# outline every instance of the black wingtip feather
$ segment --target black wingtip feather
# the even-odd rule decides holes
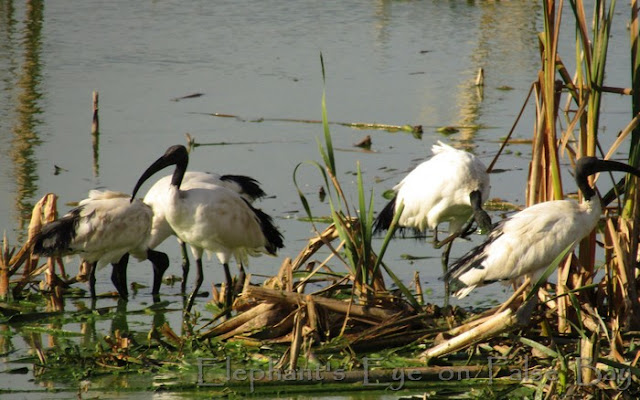
[[[38,255],[45,256],[52,256],[64,254],[70,251],[70,247],[72,242],[76,236],[76,231],[80,218],[82,207],[79,207],[72,210],[63,217],[55,221],[46,224],[34,238],[33,252]]]
[[[247,176],[239,175],[223,175],[219,178],[223,181],[234,182],[241,187],[243,193],[253,200],[257,200],[266,196],[266,193],[262,189],[259,182],[255,179]]]
[[[283,236],[274,224],[272,217],[267,214],[261,210],[253,207],[250,203],[245,200],[245,201],[253,211],[260,221],[261,229],[264,235],[267,240],[266,248],[269,254],[276,255],[278,249],[284,248]]]
[[[374,233],[377,234],[381,233],[383,231],[388,230],[394,218],[395,210],[397,195],[390,201],[389,201],[376,218],[373,225]]]
[[[484,269],[482,263],[489,255],[484,251],[487,247],[502,235],[500,222],[490,234],[487,240],[471,250],[453,263],[443,277],[443,279],[449,281],[451,285],[464,273],[474,268]]]

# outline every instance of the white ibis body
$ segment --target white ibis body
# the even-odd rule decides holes
[[[397,225],[402,228],[411,228],[421,233],[429,229],[435,230],[440,223],[448,222],[450,233],[459,231],[473,214],[481,227],[490,229],[491,222],[488,216],[482,209],[482,204],[488,199],[490,188],[490,180],[485,166],[480,159],[468,152],[456,149],[441,142],[432,147],[433,157],[417,166],[393,189],[397,195],[385,206],[376,219],[374,229],[380,231],[388,229],[395,214],[396,206],[402,203],[404,208]]]
[[[561,252],[571,245],[580,241],[595,228],[601,215],[602,207],[594,189],[588,183],[588,176],[602,171],[624,171],[640,177],[640,170],[619,162],[601,160],[594,157],[583,157],[577,161],[575,175],[576,182],[585,199],[581,204],[571,200],[560,200],[538,203],[519,212],[502,221],[494,228],[485,242],[469,252],[454,263],[444,277],[456,291],[454,295],[461,299],[476,287],[499,281],[514,281],[521,277],[529,275],[533,278],[542,273]]]
[[[462,233],[463,227],[472,215],[483,230],[487,231],[491,230],[491,220],[487,213],[482,209],[482,205],[488,198],[490,190],[490,180],[485,166],[480,159],[468,152],[456,149],[439,141],[432,149],[434,156],[416,167],[397,185],[393,188],[396,194],[378,215],[374,224],[374,232],[380,232],[389,228],[399,205],[403,204],[403,210],[398,222],[400,229],[409,228],[421,233],[429,229],[436,231],[434,242],[438,248],[444,244],[437,241],[437,226],[446,221],[451,235],[446,241],[447,246],[442,256],[443,273],[447,272],[448,258],[453,238]],[[448,303],[449,286],[445,281],[445,307]]]
[[[252,178],[240,175],[224,175],[195,171],[187,171],[180,186],[182,190],[198,188],[215,190],[215,186],[223,186],[239,194],[248,201],[252,202],[266,195],[256,180]],[[169,191],[172,175],[166,175],[155,182],[146,194],[143,201],[153,209],[153,217],[150,238],[148,243],[149,249],[154,249],[170,236],[176,235],[165,217],[170,203]],[[181,290],[184,294],[189,268],[189,264],[185,243],[178,239],[181,245],[183,260],[183,277]],[[158,294],[163,271],[154,270],[154,274],[160,272],[160,276],[154,276],[154,286],[151,294]]]
[[[78,255],[93,266],[89,279],[91,296],[95,298],[95,270],[110,263],[114,265],[112,280],[121,297],[127,298],[126,277],[121,267],[128,260],[128,253],[140,254],[146,248],[150,233],[153,214],[151,208],[139,200],[132,202],[127,194],[110,191],[98,191],[94,190],[89,193],[89,197],[81,201],[78,206],[59,219],[43,226],[42,230],[34,239],[33,253],[43,256],[55,256]]]
[[[283,247],[283,238],[268,215],[252,206],[239,194],[222,186],[212,185],[212,187],[183,190],[181,186],[188,162],[188,152],[184,146],[179,145],[171,147],[142,174],[133,191],[132,199],[145,181],[155,173],[171,165],[176,165],[167,193],[168,202],[165,211],[165,218],[178,238],[190,246],[197,263],[197,274],[195,288],[190,297],[187,307],[187,312],[191,308],[197,291],[202,283],[202,255],[204,251],[215,254],[224,267],[227,287],[227,307],[231,302],[231,278],[228,267],[229,260],[232,256],[241,264],[248,262],[248,256],[256,256],[264,253],[275,255],[278,249]]]

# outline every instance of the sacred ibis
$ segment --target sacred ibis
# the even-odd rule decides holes
[[[399,229],[411,228],[420,233],[428,229],[435,230],[434,243],[437,249],[446,243],[447,247],[442,256],[443,273],[447,271],[448,258],[453,238],[462,233],[463,227],[472,215],[481,229],[488,232],[491,228],[491,219],[481,206],[488,198],[490,187],[490,180],[485,166],[480,159],[468,152],[454,148],[439,141],[432,147],[433,157],[417,166],[398,184],[393,189],[396,194],[377,216],[374,225],[374,232],[380,232],[389,228],[399,204],[403,204],[404,208],[398,222]],[[437,240],[437,226],[448,221],[450,237],[441,243]],[[448,286],[445,281],[445,306],[448,301]]]
[[[239,175],[222,175],[211,173],[195,171],[187,171],[180,186],[182,190],[197,188],[212,188],[212,186],[223,186],[238,193],[248,201],[252,202],[267,195],[261,188],[258,181],[250,177]],[[165,217],[170,199],[168,195],[172,177],[171,175],[167,175],[155,182],[145,195],[143,202],[151,207],[153,211],[153,217],[150,238],[148,244],[149,249],[154,249],[167,238],[175,234]],[[181,246],[183,261],[182,265],[183,277],[181,288],[181,293],[185,292],[187,278],[189,270],[189,261],[185,243],[178,239]],[[154,276],[154,286],[151,294],[158,294],[163,275],[158,277]],[[245,270],[241,269],[241,277]],[[165,272],[153,270],[155,272]]]
[[[588,176],[605,171],[621,171],[640,176],[640,170],[619,162],[598,159],[594,157],[582,157],[576,162],[575,177],[577,185],[584,197],[582,204],[571,200],[556,200],[536,204],[521,211],[500,222],[491,232],[487,240],[456,261],[443,278],[449,281],[456,297],[463,298],[476,287],[499,281],[514,281],[523,276],[530,276],[533,282],[551,263],[566,248],[579,242],[595,228],[600,218],[602,207],[594,189],[588,184]]]
[[[129,195],[117,192],[91,190],[88,198],[81,201],[78,206],[59,219],[44,225],[34,239],[33,253],[42,256],[57,256],[78,255],[84,260],[91,264],[89,280],[91,298],[95,298],[95,270],[109,263],[113,264],[112,281],[120,296],[126,300],[128,293],[126,283],[126,264],[128,260],[128,253],[143,254],[152,261],[155,270],[165,270],[169,263],[167,255],[148,249],[147,243],[149,239],[153,215],[151,207],[138,200],[131,202]]]
[[[132,202],[143,183],[157,172],[171,165],[176,165],[167,193],[168,202],[165,211],[165,218],[178,238],[189,245],[196,260],[197,267],[196,284],[185,309],[189,311],[203,280],[202,269],[202,255],[205,250],[209,253],[215,253],[224,268],[227,288],[226,306],[230,307],[232,299],[231,280],[228,263],[232,255],[240,265],[248,263],[248,256],[257,256],[263,253],[275,255],[278,249],[283,247],[283,237],[267,214],[251,206],[249,202],[236,192],[222,186],[214,185],[204,188],[180,189],[189,159],[187,149],[180,144],[168,148],[164,155],[157,159],[142,175],[136,184],[131,197]]]

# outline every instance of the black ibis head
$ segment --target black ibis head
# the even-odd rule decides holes
[[[604,160],[589,156],[580,158],[576,163],[575,174],[576,183],[586,199],[588,200],[595,196],[595,192],[588,182],[588,177],[599,172],[614,171],[620,171],[629,173],[634,175],[640,177],[640,170],[629,165],[620,162],[608,160]]]
[[[150,166],[145,171],[141,176],[136,184],[132,193],[131,200],[135,199],[136,194],[145,181],[157,172],[169,166],[174,165],[176,166],[172,179],[172,185],[180,186],[188,163],[188,152],[185,146],[181,145],[175,145],[168,148],[165,153]]]

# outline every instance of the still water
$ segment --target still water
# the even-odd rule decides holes
[[[539,2],[435,1],[214,1],[40,1],[18,2],[0,0],[0,224],[12,245],[24,241],[31,208],[47,192],[58,194],[61,214],[93,188],[130,192],[140,173],[172,144],[185,144],[187,132],[199,143],[222,144],[195,148],[189,169],[248,175],[258,179],[269,196],[257,205],[273,216],[284,234],[286,246],[276,258],[262,257],[251,262],[250,273],[274,275],[285,257],[295,257],[312,233],[309,223],[297,220],[304,215],[291,175],[297,163],[320,159],[315,141],[323,135],[321,125],[288,121],[284,119],[317,120],[321,118],[322,79],[319,53],[325,60],[327,108],[330,121],[424,126],[421,140],[407,133],[354,129],[339,125],[331,125],[340,179],[355,201],[355,163],[360,162],[366,187],[374,191],[377,210],[386,203],[381,194],[397,183],[408,170],[430,155],[430,146],[438,140],[471,149],[488,164],[515,120],[540,66],[536,33],[541,29]],[[395,240],[384,259],[406,283],[419,271],[430,302],[442,303],[439,254],[427,243],[410,240]],[[522,205],[530,148],[526,145],[512,146],[495,167],[506,172],[492,175],[492,196]],[[606,85],[629,87],[627,14],[620,12],[613,30]],[[612,136],[629,122],[629,99],[611,96],[605,98],[602,128]],[[329,215],[329,206],[316,198],[322,181],[315,169],[305,168],[299,178],[317,216]],[[495,285],[477,290],[462,305],[490,304],[506,297],[510,289]],[[150,264],[130,261],[128,280],[150,285]],[[94,89],[100,93],[100,136],[91,137],[91,100]],[[173,239],[157,249],[168,253],[173,266],[166,273],[180,275],[180,251]],[[530,138],[535,109],[529,104],[514,137]],[[203,288],[224,278],[216,260],[207,261]],[[437,127],[479,125],[444,138]],[[98,292],[113,290],[106,270],[98,272]],[[370,134],[373,152],[360,152],[352,145]],[[130,309],[151,301],[145,288],[129,302]],[[179,285],[163,287],[163,295],[173,302],[178,299]],[[473,84],[479,67],[485,70],[485,87],[481,92]],[[474,243],[461,243],[453,253],[460,255]],[[427,258],[413,262],[403,259],[403,253]],[[563,46],[572,46],[572,31],[566,31]],[[239,118],[213,117],[211,113],[231,114]],[[68,261],[68,271],[75,272],[76,260]],[[570,65],[573,54],[570,50],[563,58]],[[196,92],[202,96],[175,101]]]

